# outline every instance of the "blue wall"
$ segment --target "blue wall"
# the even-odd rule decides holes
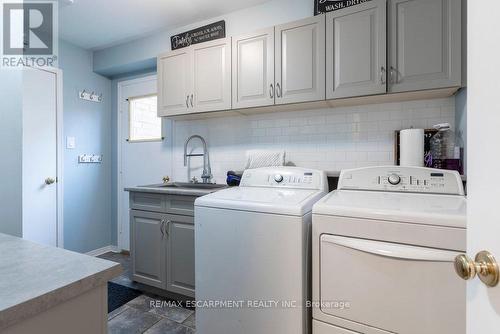
[[[64,149],[64,248],[80,252],[86,252],[113,244],[112,236],[111,191],[111,141],[112,135],[111,98],[111,81],[93,72],[92,67],[92,53],[60,40],[59,64],[63,72],[64,98],[64,137],[71,136],[76,137],[76,149]],[[78,98],[78,92],[83,89],[93,90],[97,93],[103,93],[103,103],[98,103],[84,101]],[[77,157],[81,154],[104,154],[103,164],[78,164]]]
[[[226,32],[228,37],[288,22],[313,16],[313,0],[273,0],[262,4],[237,11],[221,16],[198,22],[192,22],[191,24],[173,29],[161,31],[146,37],[100,50],[94,52],[94,71],[103,75],[112,76],[153,68],[156,64],[156,58],[159,54],[170,50],[170,39],[171,35],[223,19],[226,21]]]
[[[0,69],[0,152],[2,156],[0,160],[0,174],[2,178],[0,185],[0,233],[5,233],[17,236],[22,236],[22,71],[18,70],[10,70]]]

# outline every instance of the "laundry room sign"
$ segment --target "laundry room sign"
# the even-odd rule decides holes
[[[314,0],[314,15],[318,15],[324,13],[337,10],[361,4],[372,0]]]
[[[190,46],[191,45],[226,37],[225,22],[226,21],[222,20],[217,22],[204,26],[185,32],[171,36],[171,49],[174,50]]]

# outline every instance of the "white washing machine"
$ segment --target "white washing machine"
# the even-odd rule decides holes
[[[453,258],[466,250],[466,202],[461,178],[457,172],[434,169],[390,166],[346,170],[341,173],[338,188],[317,203],[313,210],[313,334],[460,334],[465,333],[466,308],[465,303],[466,283],[455,275]]]
[[[196,324],[197,332],[203,334],[303,334],[309,332],[311,315],[304,304],[310,295],[310,246],[312,205],[328,193],[327,178],[325,172],[294,167],[275,167],[245,170],[240,186],[223,190],[198,198],[195,203],[195,249],[196,297],[197,303]]]

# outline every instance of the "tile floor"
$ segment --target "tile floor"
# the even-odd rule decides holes
[[[108,334],[133,334],[137,333],[152,334],[195,334],[195,312],[191,310],[174,305],[176,303],[166,301],[164,297],[148,294],[144,294],[108,314]],[[131,280],[130,272],[130,257],[122,254],[109,252],[99,257],[109,260],[121,263],[123,265],[124,271],[122,275],[112,280],[112,282],[134,288],[138,288],[137,284]]]
[[[112,282],[126,286],[131,288],[138,289],[138,284],[131,280],[131,261],[130,256],[120,253],[109,252],[98,256],[101,258],[112,261],[120,263],[123,267],[123,273],[119,276],[111,280]]]

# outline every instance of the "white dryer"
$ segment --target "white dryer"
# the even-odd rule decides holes
[[[305,305],[310,295],[310,248],[312,205],[328,193],[327,176],[322,171],[291,167],[274,167],[245,170],[240,186],[223,190],[198,198],[195,203],[195,261],[197,310],[196,317],[197,332],[204,334],[303,334],[309,332],[311,315]]]
[[[423,168],[389,166],[346,170],[341,173],[338,188],[317,203],[313,209],[313,334],[460,334],[465,333],[465,282],[456,276],[454,269],[454,257],[466,251],[466,202],[461,178],[456,172]]]

